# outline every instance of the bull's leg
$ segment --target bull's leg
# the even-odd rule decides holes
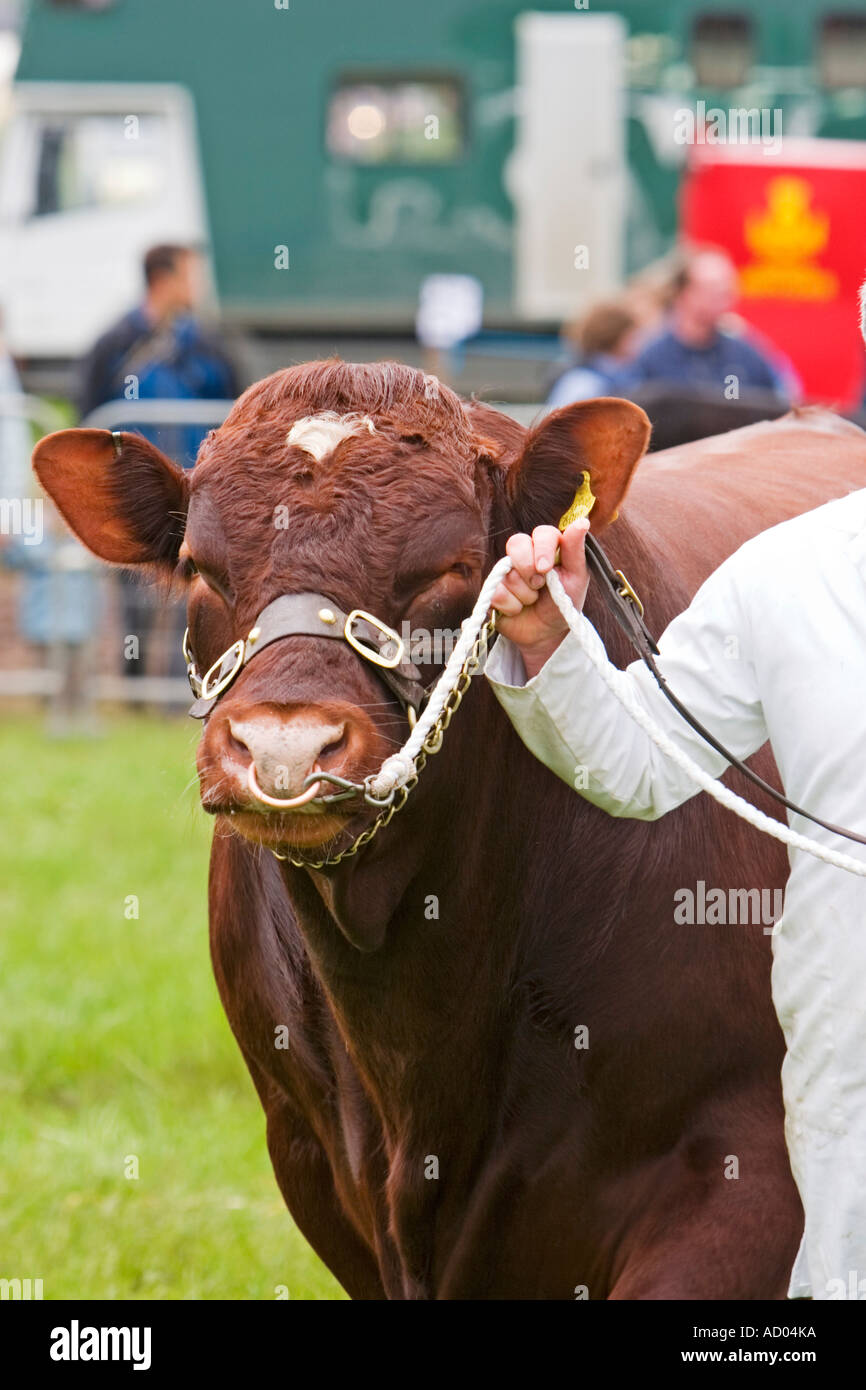
[[[375,1252],[348,1218],[339,1196],[328,1152],[308,1121],[307,1114],[327,1115],[329,1103],[326,1027],[315,1037],[306,1030],[304,1011],[308,1006],[315,1016],[318,996],[307,992],[292,1014],[281,995],[281,976],[271,963],[277,951],[290,948],[298,959],[303,951],[288,901],[266,896],[278,877],[276,862],[256,855],[236,837],[215,838],[211,863],[210,939],[214,973],[225,1012],[266,1115],[268,1147],[277,1182],[292,1218],[306,1239],[353,1299],[382,1299],[387,1297]],[[300,1045],[291,1052],[261,1051],[261,1039],[267,1030],[264,1020],[289,1021]],[[313,1064],[306,1069],[297,1054],[311,1053]],[[246,906],[243,914],[235,909],[238,901]],[[234,886],[230,896],[224,891],[227,882]]]
[[[268,1117],[268,1147],[276,1178],[292,1218],[310,1244],[353,1300],[374,1300],[387,1298],[374,1256],[343,1215],[333,1185],[330,1165],[322,1147],[310,1129],[301,1130],[296,1116],[289,1120],[280,1112]]]
[[[267,1118],[267,1144],[277,1183],[293,1220],[305,1238],[353,1300],[387,1299],[376,1256],[347,1218],[335,1188],[333,1171],[326,1151],[299,1108],[279,1085],[268,1077],[241,1044],[241,1051],[257,1091]]]
[[[608,1298],[614,1300],[726,1300],[785,1299],[804,1221],[802,1206],[783,1151],[772,1154],[752,1152],[745,1156],[739,1177],[720,1178],[714,1162],[712,1171],[692,1172],[690,1181],[681,1180],[674,1190],[660,1193],[629,1239],[624,1261],[618,1268]]]
[[[326,1152],[299,1110],[260,1071],[254,1062],[244,1054],[267,1115],[267,1144],[277,1183],[293,1220],[311,1246],[353,1300],[387,1299],[375,1256],[345,1216],[334,1186],[332,1169]]]
[[[678,1239],[658,1245],[635,1256],[624,1269],[608,1296],[610,1300],[785,1300],[787,1293],[790,1273],[796,1255],[780,1258],[768,1235],[768,1250],[764,1251],[758,1267],[748,1271],[744,1267],[736,1236],[724,1247],[715,1240],[705,1241],[703,1230],[685,1228]]]
[[[241,1051],[267,1117],[267,1144],[276,1180],[292,1219],[313,1249],[354,1301],[385,1299],[389,1296],[382,1282],[379,1263],[371,1249],[348,1220],[335,1188],[333,1171],[326,1151],[302,1112],[287,1093],[261,1069],[242,1044]]]

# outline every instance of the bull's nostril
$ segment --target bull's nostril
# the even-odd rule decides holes
[[[336,755],[344,751],[347,741],[345,731],[340,737],[328,743],[321,748],[318,756],[320,761],[324,759],[332,758]]]
[[[232,753],[236,753],[246,757],[250,756],[250,751],[246,743],[236,736],[233,730],[230,730],[228,739],[229,747]]]

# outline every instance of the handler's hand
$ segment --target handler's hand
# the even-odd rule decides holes
[[[562,640],[568,629],[553,601],[546,584],[545,575],[553,567],[557,546],[561,556],[560,578],[565,589],[578,611],[582,610],[589,581],[585,555],[585,536],[589,529],[589,521],[585,518],[574,522],[561,533],[555,526],[537,526],[532,534],[516,533],[509,538],[505,549],[513,562],[513,568],[497,588],[491,603],[497,614],[497,629],[519,647],[529,679],[537,673]]]

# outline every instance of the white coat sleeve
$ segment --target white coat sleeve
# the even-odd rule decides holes
[[[570,631],[536,676],[528,680],[519,649],[500,634],[486,663],[485,673],[498,700],[527,749],[586,799],[615,816],[656,819],[694,795],[700,789],[655,746],[605,685]],[[749,756],[768,739],[752,660],[748,619],[738,593],[737,553],[708,578],[687,609],[670,624],[659,640],[658,665],[671,690],[704,725],[740,759]],[[729,764],[691,729],[664,697],[647,667],[638,659],[623,672],[608,663],[616,681],[627,684],[654,721],[707,772],[718,777]],[[604,647],[592,624],[581,614],[586,633],[606,660]]]

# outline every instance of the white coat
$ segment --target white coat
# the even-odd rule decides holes
[[[769,738],[788,798],[826,820],[866,834],[866,490],[861,490],[772,528],[749,541],[714,572],[659,640],[659,666],[674,693],[739,758],[747,757]],[[792,848],[784,911],[773,932],[772,993],[787,1047],[782,1072],[788,1150],[807,1218],[788,1294],[822,1299],[866,1297],[866,881]],[[615,816],[655,819],[696,793],[695,785],[657,749],[609,692],[570,633],[536,676],[528,682],[519,649],[500,635],[488,659],[485,674],[514,727],[531,752],[573,787],[577,765],[585,767],[588,784],[580,794]],[[628,683],[654,720],[699,764],[718,777],[728,764],[693,732],[664,698],[646,667],[637,660],[617,677]],[[791,828],[853,857],[866,857],[866,850],[790,813]],[[580,618],[601,651],[601,640],[586,618]]]

